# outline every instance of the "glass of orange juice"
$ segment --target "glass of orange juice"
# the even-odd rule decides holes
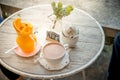
[[[21,49],[22,51],[26,53],[30,53],[30,52],[34,51],[36,44],[36,37],[33,32],[33,26],[29,23],[25,22],[21,22],[21,18],[17,18],[13,21],[13,25],[17,33],[16,41],[18,45]]]

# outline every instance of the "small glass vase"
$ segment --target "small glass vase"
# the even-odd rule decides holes
[[[52,28],[52,31],[57,32],[55,33],[60,34],[62,31],[62,19],[57,19],[55,20],[54,20]]]

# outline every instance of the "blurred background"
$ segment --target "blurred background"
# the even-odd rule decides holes
[[[120,0],[53,0],[56,1],[60,1],[64,4],[71,4],[75,7],[81,9],[85,11],[95,18],[101,25],[104,31],[105,35],[105,45],[103,50],[101,54],[95,62],[85,70],[86,74],[87,80],[106,80],[107,75],[107,71],[110,58],[112,50],[112,46],[114,38],[116,35],[120,30]],[[5,19],[14,13],[24,8],[30,7],[33,6],[46,4],[50,4],[52,0],[0,0],[0,16]],[[59,80],[82,80],[81,72],[78,73],[61,79],[56,79]],[[0,80],[8,80],[2,73],[0,70]]]

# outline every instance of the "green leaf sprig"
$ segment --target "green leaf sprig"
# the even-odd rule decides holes
[[[71,12],[72,10],[73,12],[73,6],[71,5],[69,5],[65,7],[62,6],[64,5],[60,2],[56,3],[53,1],[51,4],[53,11],[53,12],[56,17],[55,22],[54,20],[54,24],[52,28],[54,29],[57,21],[58,19],[62,19],[63,17],[68,16]]]

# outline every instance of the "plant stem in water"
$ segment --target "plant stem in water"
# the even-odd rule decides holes
[[[57,19],[55,19],[53,23],[52,29],[54,29],[56,25]]]

